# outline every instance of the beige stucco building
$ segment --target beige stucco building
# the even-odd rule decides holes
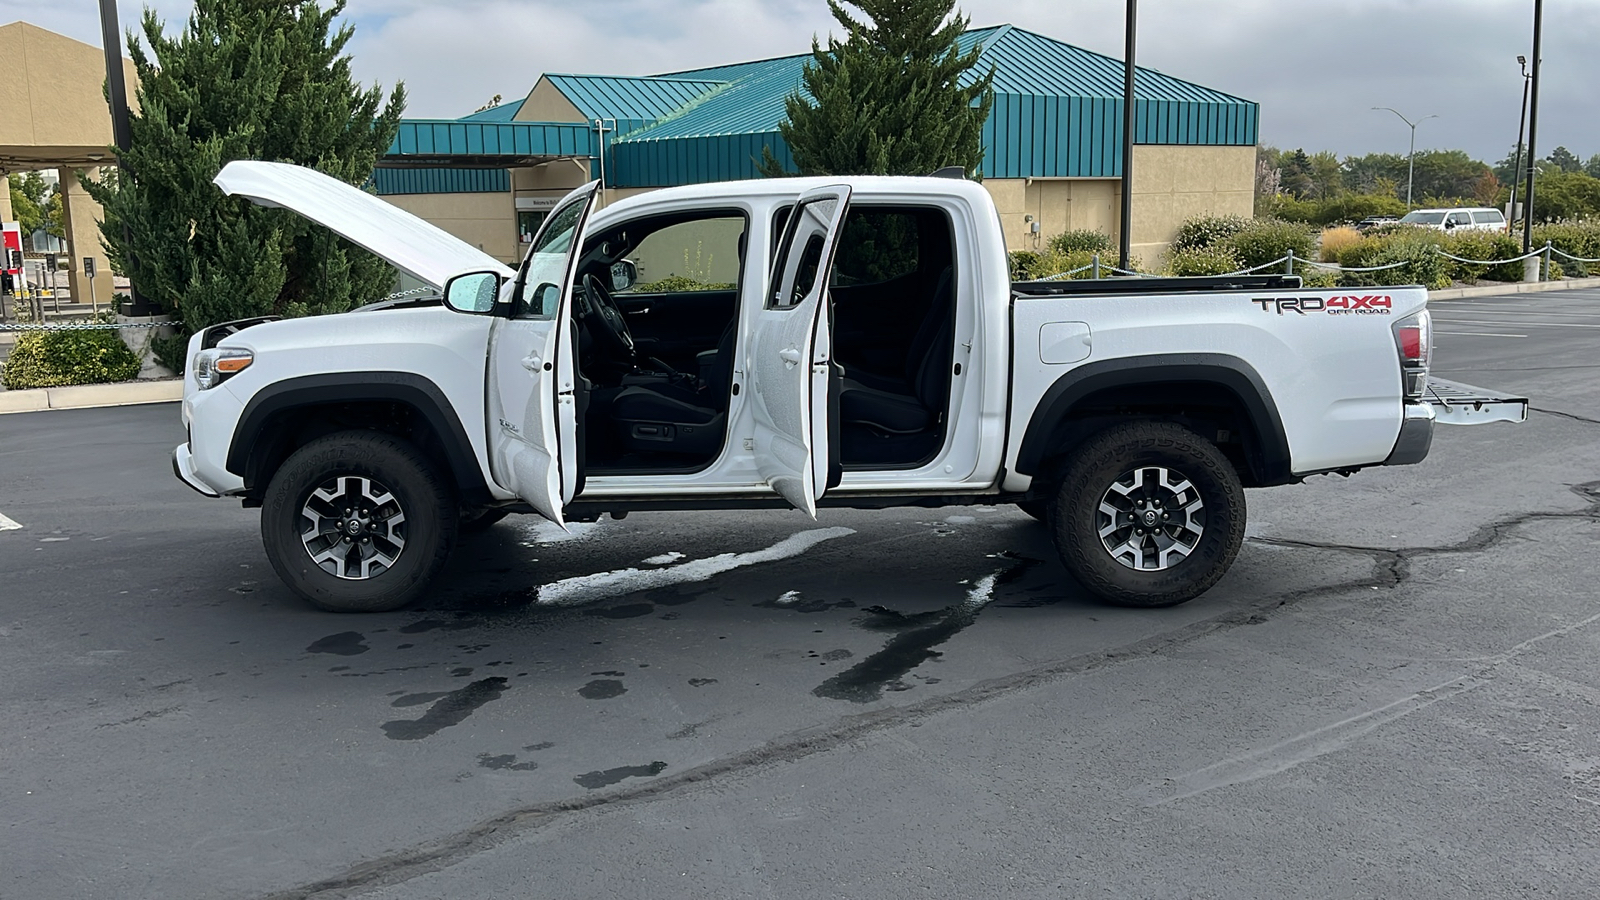
[[[105,99],[106,63],[101,49],[20,21],[0,26],[0,61],[4,61],[4,77],[0,77],[0,174],[47,169],[58,169],[67,248],[71,261],[67,280],[74,298],[88,298],[90,280],[84,277],[83,257],[94,258],[97,275],[92,284],[95,302],[110,305],[113,295],[111,271],[99,235],[100,207],[77,182],[80,172],[97,179],[99,166],[114,163],[111,116]],[[137,80],[130,60],[123,60],[129,106],[134,109]],[[9,191],[0,191],[0,222],[13,220]]]

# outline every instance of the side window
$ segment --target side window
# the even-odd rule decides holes
[[[638,282],[620,294],[734,290],[740,277],[742,248],[746,222],[743,216],[719,216],[672,223],[650,233],[625,257],[637,266]]]
[[[1449,217],[1446,224],[1449,226],[1466,226],[1471,224],[1471,218],[1466,212],[1452,212]]]
[[[538,234],[524,264],[522,275],[523,289],[513,310],[513,317],[543,319],[555,317],[561,296],[561,284],[566,278],[570,253],[575,234],[588,203],[588,197],[581,197],[555,211]]]
[[[919,268],[919,217],[913,212],[886,210],[876,211],[869,208],[855,207],[847,215],[835,260],[832,283],[836,287],[883,283],[915,273]]]
[[[1494,225],[1498,226],[1506,224],[1504,217],[1498,210],[1480,210],[1472,213],[1472,217],[1474,222],[1481,225]]]
[[[795,212],[787,215],[773,272],[775,277],[773,291],[766,305],[770,309],[787,309],[799,305],[817,284],[822,257],[827,243],[827,224],[833,219],[838,201],[830,198],[809,200],[798,207]],[[796,256],[791,258],[791,251],[802,236],[805,242]]]

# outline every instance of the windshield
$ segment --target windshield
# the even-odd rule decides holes
[[[523,287],[513,310],[513,318],[550,318],[556,315],[561,295],[561,285],[566,277],[573,240],[588,202],[589,194],[577,198],[556,210],[549,218],[536,238],[525,261],[521,279]]]
[[[1435,211],[1419,210],[1407,214],[1399,221],[1406,224],[1439,225],[1443,223],[1446,215],[1445,211]]]

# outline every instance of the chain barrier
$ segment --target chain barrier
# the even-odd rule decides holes
[[[1600,258],[1594,258],[1594,259],[1578,257],[1560,250],[1552,245],[1549,248],[1552,253],[1563,257],[1571,261],[1582,263],[1600,263]]]
[[[147,328],[157,328],[182,325],[177,322],[161,322],[159,323],[28,323],[0,324],[0,333],[7,332],[72,331],[95,330],[109,330]]]
[[[1540,256],[1545,252],[1545,247],[1511,259],[1490,261],[1468,259],[1455,256],[1439,248],[1434,248],[1438,254],[1454,261],[1475,265],[1484,265],[1489,266],[1513,263]]]

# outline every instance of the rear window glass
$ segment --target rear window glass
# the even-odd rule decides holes
[[[1400,221],[1407,224],[1436,225],[1442,224],[1447,214],[1443,211],[1414,211],[1404,216]]]

